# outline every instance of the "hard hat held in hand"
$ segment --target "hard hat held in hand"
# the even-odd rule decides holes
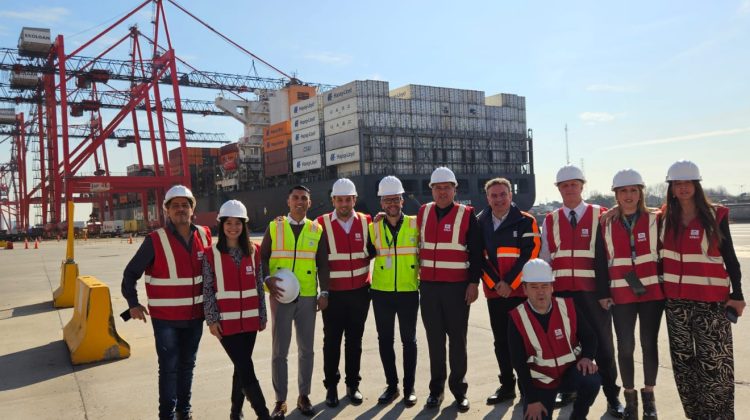
[[[276,286],[282,289],[281,296],[277,300],[281,303],[285,304],[293,302],[299,296],[300,290],[300,284],[294,273],[290,270],[285,268],[281,268],[271,275],[281,280],[276,282]]]
[[[175,185],[168,190],[165,196],[163,203],[163,208],[167,211],[167,204],[171,199],[181,197],[186,198],[190,201],[192,209],[195,209],[196,205],[196,200],[192,193],[190,189],[185,186],[181,185]]]
[[[550,265],[542,259],[530,259],[524,266],[522,270],[522,281],[528,283],[549,283],[554,282],[554,277]]]
[[[573,165],[566,165],[559,169],[559,171],[557,172],[555,185],[566,181],[573,180],[579,180],[585,183],[586,181],[585,177],[581,169]]]
[[[357,196],[356,186],[350,179],[346,178],[341,178],[334,182],[332,189],[331,197],[338,196]]]
[[[219,221],[223,217],[233,217],[237,218],[242,219],[246,222],[248,221],[247,211],[245,206],[241,202],[237,200],[229,200],[222,205],[219,212],[216,220]]]
[[[377,194],[379,197],[391,195],[396,195],[403,194],[404,190],[401,181],[397,177],[393,176],[386,176],[380,181]]]
[[[667,182],[672,181],[700,181],[702,180],[698,166],[691,161],[685,160],[680,160],[670,166],[666,179]]]
[[[458,183],[454,173],[452,170],[446,167],[437,167],[433,172],[430,179],[429,187],[432,188],[433,184],[449,182],[454,184],[454,186],[458,186]]]
[[[637,185],[645,187],[645,183],[642,178],[640,174],[636,171],[632,169],[624,169],[619,171],[614,175],[613,180],[612,188],[613,192],[616,188],[627,186]]]

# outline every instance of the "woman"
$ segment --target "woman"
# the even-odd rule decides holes
[[[614,177],[612,186],[617,204],[617,216],[603,219],[597,240],[596,265],[597,290],[600,303],[605,310],[612,308],[614,326],[617,337],[618,359],[626,403],[624,419],[638,419],[638,399],[634,384],[635,323],[639,318],[640,342],[643,355],[644,387],[641,391],[644,419],[657,419],[654,395],[654,389],[658,368],[658,337],[664,306],[664,297],[658,277],[658,212],[651,212],[645,207],[644,192],[645,184],[640,174],[632,169],[620,170]]]
[[[667,177],[668,188],[660,238],[663,244],[660,252],[664,271],[664,291],[667,301],[665,309],[673,368],[677,389],[687,418],[734,419],[734,378],[732,333],[728,316],[741,316],[745,306],[741,288],[741,271],[733,246],[728,223],[728,208],[710,203],[700,184],[701,178],[698,167],[691,161],[679,161],[670,166]]]
[[[249,401],[259,419],[271,419],[261,388],[255,374],[251,356],[254,348],[257,332],[266,329],[266,316],[259,247],[249,241],[246,224],[248,220],[246,208],[242,203],[236,200],[229,200],[221,206],[217,219],[219,221],[218,242],[205,256],[203,268],[205,318],[211,334],[217,337],[234,364],[230,419],[242,419],[243,394]]]

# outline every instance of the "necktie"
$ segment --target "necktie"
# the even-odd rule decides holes
[[[575,211],[571,211],[569,217],[570,219],[570,223],[573,228],[576,228],[577,224],[577,219]]]

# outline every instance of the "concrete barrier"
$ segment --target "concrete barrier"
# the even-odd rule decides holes
[[[72,318],[63,330],[64,339],[70,351],[71,362],[75,365],[101,361],[126,358],[130,356],[130,346],[117,334],[113,316],[109,290],[108,286],[92,276],[79,276],[76,281],[74,312]]]
[[[72,261],[63,261],[61,265],[61,270],[60,285],[53,293],[53,303],[55,308],[68,308],[73,306],[76,288],[76,279],[78,278],[79,272],[78,265]]]

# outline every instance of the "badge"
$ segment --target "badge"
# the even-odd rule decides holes
[[[202,251],[197,251],[197,257],[199,260],[203,259],[204,255],[204,252]]]
[[[700,230],[698,229],[691,229],[690,234],[690,238],[698,238],[700,235]]]
[[[581,236],[584,237],[588,237],[589,235],[589,229],[587,228],[582,228],[581,231]]]
[[[254,270],[252,266],[246,266],[246,274],[253,274]]]
[[[390,255],[386,257],[385,262],[385,269],[391,269],[392,267],[392,258]]]
[[[310,240],[308,245],[309,247],[313,247],[314,245],[314,241],[312,240]]]
[[[517,231],[513,231],[513,237],[516,238],[518,237],[517,233],[518,233]]]
[[[563,333],[561,329],[555,329],[554,334],[555,332],[555,338],[558,339],[558,340],[563,338]]]
[[[355,233],[355,240],[357,241],[361,241],[362,239],[362,237],[360,233]]]
[[[444,231],[446,232],[450,232],[451,230],[451,226],[452,228],[451,224],[445,224],[444,227]]]
[[[638,234],[638,241],[641,242],[646,240],[646,234],[645,232],[641,232],[639,233]]]

